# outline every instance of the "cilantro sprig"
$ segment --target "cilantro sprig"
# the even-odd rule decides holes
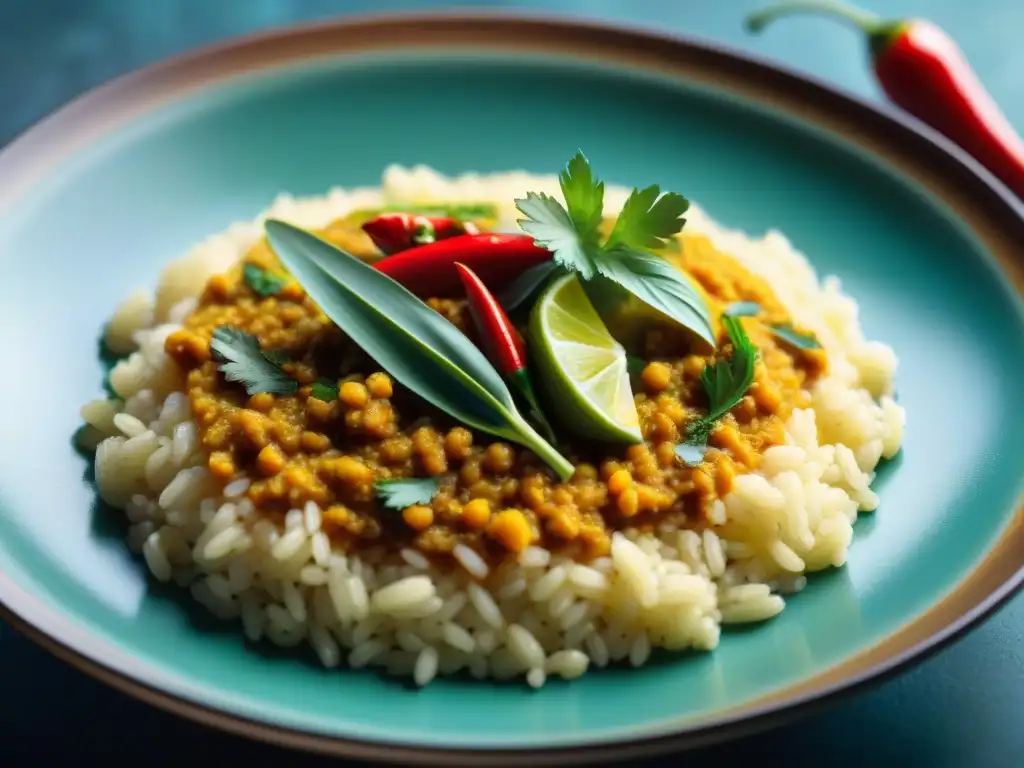
[[[740,402],[753,382],[755,365],[757,358],[757,349],[751,342],[739,318],[723,314],[721,321],[733,348],[729,359],[719,360],[707,366],[701,374],[700,380],[708,399],[709,409],[705,416],[689,424],[686,431],[686,440],[675,448],[677,457],[689,466],[697,466],[703,461],[707,448],[707,441],[717,421]]]
[[[429,503],[439,491],[440,485],[438,478],[430,477],[426,478],[408,478],[379,480],[373,484],[375,495],[385,508],[400,511],[410,506]]]
[[[213,331],[210,347],[215,359],[219,361],[219,369],[229,381],[241,383],[249,396],[261,393],[288,394],[297,390],[299,384],[280,367],[288,360],[280,350],[263,351],[256,336],[232,326],[219,326]]]
[[[605,186],[594,175],[585,156],[578,151],[558,178],[565,206],[549,194],[532,192],[514,202],[525,218],[518,223],[539,245],[553,251],[553,263],[563,270],[576,273],[585,284],[609,282],[696,333],[714,347],[715,341],[708,307],[696,289],[677,268],[650,250],[664,247],[686,224],[683,215],[690,205],[685,197],[672,192],[662,192],[657,185],[633,190],[619,214],[607,239],[602,243],[600,227],[602,221]]]
[[[246,263],[243,267],[243,278],[250,288],[259,296],[265,298],[275,294],[282,289],[287,282],[287,278],[272,272],[258,265],[251,263]]]

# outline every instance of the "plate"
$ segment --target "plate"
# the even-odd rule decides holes
[[[484,757],[526,763],[608,759],[694,746],[760,728],[894,670],[957,635],[1004,600],[1024,578],[1023,435],[1014,416],[1024,375],[1023,210],[985,172],[927,129],[767,64],[691,41],[596,25],[515,16],[384,17],[292,29],[207,49],[128,76],[83,97],[32,129],[0,154],[0,245],[5,267],[0,319],[7,363],[0,387],[7,443],[0,471],[0,598],[7,618],[63,658],[133,695],[186,716],[246,735],[339,755],[473,765]],[[445,680],[416,692],[368,671],[324,671],[302,659],[247,650],[236,627],[219,625],[193,612],[179,591],[155,588],[125,548],[118,518],[96,505],[85,462],[71,447],[80,405],[99,391],[98,332],[117,301],[134,286],[154,284],[161,265],[229,222],[252,217],[280,191],[317,195],[331,186],[375,185],[387,163],[427,163],[446,173],[511,169],[550,173],[582,147],[610,182],[632,185],[653,180],[685,192],[726,225],[757,234],[777,226],[827,274],[837,274],[861,305],[866,333],[893,345],[900,358],[899,396],[910,417],[902,454],[880,477],[881,508],[860,521],[847,567],[816,576],[779,618],[753,630],[727,633],[716,652],[661,659],[641,669],[604,671],[534,692],[525,687]]]

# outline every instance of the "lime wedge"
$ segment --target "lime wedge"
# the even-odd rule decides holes
[[[631,390],[625,349],[613,339],[575,276],[567,275],[552,282],[540,296],[531,313],[529,325],[529,333],[539,384],[547,395],[559,420],[580,436],[611,442],[637,443],[642,441],[638,417]]]

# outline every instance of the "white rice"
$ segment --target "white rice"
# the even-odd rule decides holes
[[[208,278],[228,268],[260,237],[263,219],[272,216],[310,227],[321,226],[352,209],[397,203],[497,201],[503,230],[516,227],[513,199],[530,189],[560,196],[556,177],[513,173],[446,178],[429,169],[390,167],[380,189],[332,190],[326,196],[296,199],[283,194],[255,221],[231,225],[164,269],[154,296],[136,290],[117,309],[107,328],[106,341],[115,352],[130,353],[110,374],[119,399],[91,401],[82,408],[84,444],[96,447],[96,478],[101,496],[129,518],[128,547],[141,554],[154,578],[190,586],[193,597],[219,618],[241,621],[246,637],[288,647],[307,641],[325,667],[375,665],[425,685],[437,676],[467,670],[475,677],[522,678],[535,689],[552,676],[571,679],[615,661],[642,666],[655,648],[709,650],[718,645],[721,625],[764,621],[784,610],[783,596],[803,588],[808,572],[844,565],[858,514],[875,510],[879,497],[870,489],[877,463],[899,451],[906,414],[892,397],[897,358],[889,346],[863,338],[856,302],[842,293],[837,278],[819,280],[807,260],[777,231],[755,238],[722,228],[695,206],[688,213],[687,231],[700,233],[766,280],[799,324],[815,333],[829,356],[829,374],[810,388],[810,408],[794,411],[787,425],[787,444],[768,449],[758,472],[737,477],[730,495],[707,506],[703,529],[615,533],[610,557],[577,564],[535,546],[493,571],[471,548],[456,548],[457,568],[438,566],[416,551],[341,553],[320,529],[322,512],[314,503],[288,514],[284,527],[263,519],[244,496],[251,479],[239,476],[218,492],[207,472],[180,373],[164,351],[164,339],[186,318]],[[607,188],[606,208],[617,211],[626,197],[624,188]]]

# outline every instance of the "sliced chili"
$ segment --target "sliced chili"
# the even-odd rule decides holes
[[[532,237],[524,234],[486,234],[465,234],[402,251],[375,264],[375,268],[386,274],[420,297],[453,298],[462,295],[463,287],[455,263],[460,262],[474,271],[484,284],[497,287],[512,279],[528,268],[551,258],[551,252],[536,245]]]
[[[525,344],[521,335],[509,319],[495,297],[476,273],[464,264],[456,262],[455,267],[465,291],[469,311],[480,338],[480,343],[487,357],[518,392],[529,407],[533,420],[551,442],[555,442],[553,431],[538,402],[527,365]]]
[[[390,255],[406,249],[435,242],[463,234],[476,234],[478,230],[474,224],[451,217],[428,216],[403,212],[391,212],[378,215],[362,224],[362,228],[383,253]]]

